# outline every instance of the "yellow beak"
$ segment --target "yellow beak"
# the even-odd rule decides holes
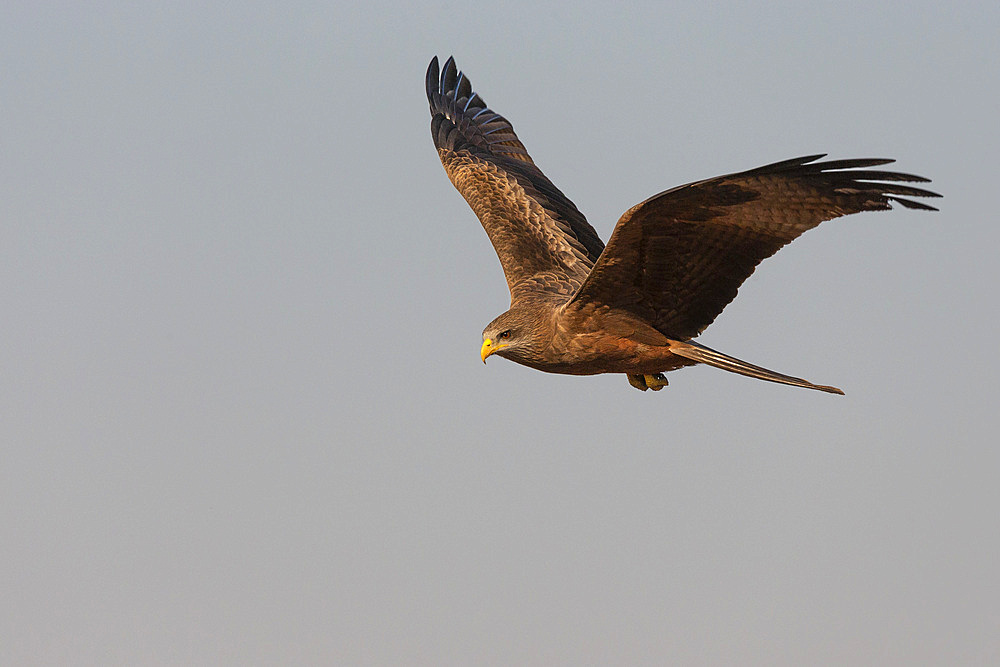
[[[487,357],[505,346],[504,344],[499,344],[495,346],[490,338],[484,340],[481,350],[481,359],[485,365]]]

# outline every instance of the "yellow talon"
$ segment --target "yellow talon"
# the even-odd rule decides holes
[[[647,387],[655,391],[658,391],[669,384],[663,373],[658,373],[656,374],[647,374],[643,376]]]
[[[627,374],[627,378],[630,385],[642,391],[646,391],[648,387],[645,382],[643,375],[633,374]]]

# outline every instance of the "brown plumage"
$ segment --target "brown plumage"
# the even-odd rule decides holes
[[[890,210],[892,201],[912,209],[937,210],[908,197],[936,197],[940,195],[900,182],[928,182],[923,177],[871,168],[894,162],[889,159],[857,159],[819,162],[823,154],[792,159],[667,190],[627,210],[619,220],[606,248],[582,214],[537,168],[507,120],[489,109],[450,57],[441,70],[436,56],[428,68],[426,82],[434,143],[449,178],[478,216],[500,259],[511,294],[511,308],[489,324],[483,332],[482,360],[495,353],[541,371],[570,374],[625,373],[635,388],[658,390],[667,384],[663,372],[698,363],[765,380],[842,394],[842,390],[774,372],[739,360],[691,341],[718,316],[759,263],[822,221],[862,211]]]

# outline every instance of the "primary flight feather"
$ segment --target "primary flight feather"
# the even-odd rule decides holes
[[[505,118],[489,109],[450,57],[441,69],[435,56],[426,73],[426,90],[430,107],[432,137],[447,175],[478,216],[498,255],[511,293],[511,308],[485,327],[481,352],[483,362],[493,353],[542,371],[580,375],[623,372],[635,388],[660,390],[667,383],[664,372],[698,363],[765,380],[841,394],[842,390],[771,371],[723,354],[693,341],[722,311],[760,262],[820,222],[852,213],[892,209],[892,201],[912,209],[937,210],[910,197],[939,197],[936,193],[901,183],[928,181],[918,176],[876,169],[893,159],[820,160],[824,155],[805,156],[677,187],[653,196],[623,213],[606,246],[574,204],[541,173]]]

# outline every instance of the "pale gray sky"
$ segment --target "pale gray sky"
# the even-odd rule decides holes
[[[995,211],[1000,10],[995,2],[691,4],[332,3],[222,6],[16,2],[0,10],[0,371],[0,664],[693,664],[983,664],[1000,662],[1000,508],[996,346],[999,225]],[[701,340],[754,363],[846,389],[845,398],[761,382],[706,368],[679,370],[663,392],[637,393],[620,375],[582,378],[540,374],[498,358],[484,368],[478,357],[481,327],[507,307],[508,295],[495,255],[473,214],[447,180],[432,148],[422,75],[432,55],[453,55],[491,107],[510,118],[537,163],[607,237],[621,212],[653,193],[689,181],[819,151],[835,157],[896,157],[898,169],[932,177],[942,212],[866,214],[826,223],[765,263]]]

